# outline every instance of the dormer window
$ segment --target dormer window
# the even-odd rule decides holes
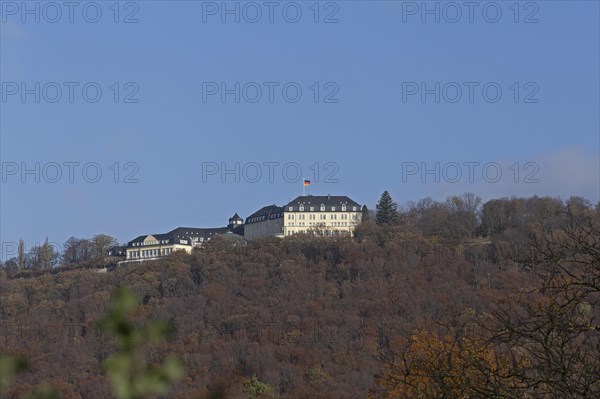
[[[299,206],[299,211],[304,211],[304,206],[302,205]]]
[[[311,213],[313,210],[314,212],[314,208],[312,205],[310,208]]]
[[[292,210],[293,212],[293,208],[291,205],[289,208],[290,213]]]
[[[325,205],[323,204],[321,204],[320,209],[320,211],[325,211]]]
[[[342,211],[346,211],[346,206],[344,203],[342,206]]]
[[[331,208],[331,211],[335,211],[335,207],[333,205]]]
[[[353,211],[357,211],[357,207],[355,206],[353,206]]]

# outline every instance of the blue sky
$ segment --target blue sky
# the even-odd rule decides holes
[[[516,195],[582,196],[596,203],[600,197],[599,80],[599,3],[595,1],[479,2],[470,10],[460,2],[426,2],[429,14],[421,2],[386,1],[294,2],[253,2],[150,1],[126,2],[78,2],[74,10],[32,2],[1,2],[0,52],[2,189],[1,194],[1,238],[3,246],[24,237],[29,247],[45,238],[60,244],[71,236],[88,237],[102,232],[125,242],[140,234],[163,232],[178,226],[221,227],[235,211],[244,218],[265,204],[284,204],[302,192],[301,177],[312,180],[308,193],[346,195],[373,208],[383,190],[388,190],[399,204],[429,196],[437,199],[471,190],[485,199]]]

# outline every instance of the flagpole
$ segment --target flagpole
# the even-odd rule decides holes
[[[306,196],[305,191],[306,191],[306,187],[304,183],[305,181],[304,176],[302,179],[303,192],[303,196]]]

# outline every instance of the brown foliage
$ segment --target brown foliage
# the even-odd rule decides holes
[[[148,359],[159,361],[165,353],[179,353],[185,361],[187,377],[174,388],[174,397],[243,397],[243,384],[254,376],[270,386],[280,398],[364,398],[372,387],[374,397],[591,397],[598,393],[598,257],[597,213],[574,201],[571,206],[578,217],[554,216],[553,201],[536,200],[515,214],[528,216],[525,222],[506,217],[493,220],[492,236],[485,239],[472,238],[472,212],[456,201],[442,206],[425,202],[403,217],[400,224],[380,227],[371,222],[359,227],[356,240],[298,237],[262,240],[240,247],[218,240],[191,254],[178,253],[159,261],[149,261],[100,274],[88,269],[62,269],[11,276],[0,275],[0,351],[18,351],[29,359],[30,370],[16,378],[3,397],[12,397],[45,381],[53,381],[63,397],[107,397],[110,388],[100,365],[115,348],[114,336],[99,333],[93,322],[106,314],[111,291],[122,285],[130,286],[141,305],[134,322],[141,324],[150,319],[170,320],[175,334],[164,344],[144,347]],[[450,233],[456,222],[462,226],[458,235]],[[515,252],[512,243],[519,241],[523,250]],[[534,247],[526,244],[535,236]],[[550,379],[557,383],[538,383]]]

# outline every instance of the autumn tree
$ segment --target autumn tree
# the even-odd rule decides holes
[[[357,225],[356,237],[331,239],[299,235],[278,239],[273,237],[238,245],[217,237],[189,254],[182,250],[157,260],[126,265],[102,274],[86,267],[10,272],[0,269],[0,352],[26,356],[32,367],[15,376],[1,397],[18,398],[43,382],[52,382],[61,398],[112,397],[110,379],[122,385],[122,393],[148,382],[147,375],[157,376],[164,392],[136,393],[139,398],[166,395],[175,399],[243,397],[267,392],[266,383],[280,399],[365,397],[373,386],[372,397],[499,398],[598,398],[598,308],[598,212],[576,198],[561,205],[554,198],[505,198],[498,209],[502,224],[485,242],[455,243],[456,237],[469,235],[461,213],[470,208],[461,202],[426,199],[403,208],[400,223],[379,225],[372,221]],[[135,296],[124,323],[112,323],[109,335],[100,333],[93,322],[112,310],[110,292],[126,284]],[[159,371],[171,353],[180,353],[187,375],[164,393],[165,374]],[[144,341],[146,328],[154,320],[169,320],[173,334],[155,345]],[[517,244],[527,253],[526,257],[513,250]],[[131,339],[133,351],[121,342]],[[255,374],[259,380],[247,384]],[[102,262],[89,258],[90,265]]]
[[[156,345],[170,330],[169,324],[162,321],[155,321],[141,327],[135,326],[130,319],[137,306],[137,302],[134,295],[127,288],[120,288],[116,293],[109,314],[98,322],[99,326],[106,332],[117,334],[117,352],[108,357],[104,362],[105,367],[116,397],[120,399],[143,399],[165,394],[170,388],[172,384],[183,377],[183,367],[179,359],[174,356],[168,357],[162,365],[148,364],[140,347],[141,342],[150,341]]]
[[[93,237],[90,241],[92,246],[93,254],[94,259],[100,259],[106,257],[109,249],[114,246],[118,246],[118,241],[113,237],[103,234],[98,234]]]
[[[92,245],[90,241],[86,239],[82,239],[74,237],[70,237],[64,244],[63,255],[63,262],[68,265],[71,264],[75,264],[86,261],[90,260],[92,257]]]
[[[268,384],[261,381],[255,376],[254,376],[243,383],[243,391],[247,399],[276,399],[276,395],[272,387]]]
[[[2,268],[6,270],[7,273],[11,274],[17,271],[18,271],[18,263],[17,258],[14,257],[7,260],[2,263]]]
[[[490,330],[494,341],[511,348],[513,353],[528,353],[531,361],[521,364],[512,371],[530,388],[522,393],[531,397],[600,398],[600,325],[598,309],[600,305],[600,216],[596,213],[589,213],[584,219],[572,217],[566,225],[550,232],[538,227],[530,244],[534,252],[535,271],[540,280],[538,287],[511,297],[494,312],[495,319],[484,327]]]
[[[481,202],[481,198],[472,193],[466,193],[460,196],[455,196],[449,197],[446,201],[446,206],[449,211],[449,223],[451,226],[451,230],[455,231],[455,237],[459,239],[472,236],[474,234],[479,222],[479,214]]]
[[[57,265],[60,259],[60,255],[48,241],[48,238],[46,238],[43,244],[34,246],[30,251],[28,258],[29,268],[36,269],[43,269],[47,270]]]
[[[76,264],[93,260],[100,260],[106,257],[109,249],[114,246],[118,245],[118,241],[113,237],[103,234],[98,234],[90,239],[71,237],[64,243],[63,258],[63,262],[66,264]]]
[[[444,333],[420,330],[405,339],[399,339],[394,344],[394,352],[385,366],[384,373],[377,379],[376,384],[369,394],[368,399],[386,399],[405,398],[426,399],[449,398],[503,398],[510,397],[511,388],[519,384],[518,379],[510,375],[511,359],[482,340],[465,335],[465,331],[451,329]]]

